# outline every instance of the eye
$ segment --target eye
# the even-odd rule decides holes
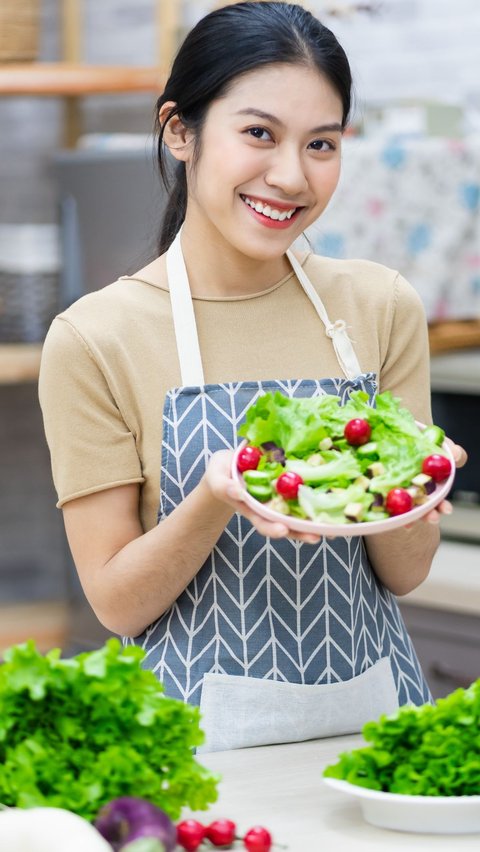
[[[316,151],[322,152],[335,151],[337,146],[332,142],[325,140],[319,139],[321,140],[316,140],[311,143],[308,147]]]
[[[262,127],[253,127],[248,129],[246,132],[254,138],[263,141],[268,141],[272,139],[271,135],[269,131]]]

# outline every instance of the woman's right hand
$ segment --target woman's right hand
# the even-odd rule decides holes
[[[277,538],[290,537],[306,543],[315,544],[319,542],[320,536],[312,534],[301,533],[293,530],[288,526],[288,518],[285,516],[285,523],[270,521],[253,510],[246,504],[244,496],[245,493],[237,482],[231,477],[231,466],[234,452],[230,450],[220,450],[213,454],[209,462],[204,477],[204,481],[216,499],[226,503],[235,511],[241,514],[248,519],[260,534],[266,537]]]

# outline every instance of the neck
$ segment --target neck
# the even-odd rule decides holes
[[[256,294],[274,285],[292,271],[290,263],[285,254],[273,259],[261,260],[246,256],[237,250],[231,244],[224,241],[220,232],[206,234],[202,228],[190,221],[187,216],[182,231],[181,242],[192,296],[203,297],[247,296]]]

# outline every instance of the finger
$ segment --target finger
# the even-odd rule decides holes
[[[274,523],[266,522],[262,519],[257,522],[257,521],[252,518],[248,518],[260,533],[266,537],[275,538],[284,538],[288,536],[289,530],[287,526],[283,524],[275,522]]]
[[[456,467],[463,467],[466,463],[468,459],[468,455],[464,448],[460,445],[454,443],[454,441],[447,436],[445,439],[445,441],[448,445],[451,451],[455,461]]]
[[[466,463],[468,459],[468,455],[464,448],[459,445],[455,445],[454,452],[453,452],[457,468],[458,467],[463,467]]]
[[[287,525],[281,522],[273,522],[257,514],[251,510],[245,505],[240,503],[237,507],[237,511],[251,523],[262,536],[273,538],[287,537],[290,531]]]
[[[445,500],[440,503],[437,507],[437,511],[441,514],[443,514],[447,515],[451,514],[453,510],[453,506],[452,505],[449,501]]]
[[[313,534],[303,533],[293,533],[291,532],[289,537],[293,537],[302,543],[313,544],[317,544],[321,541],[321,536]]]
[[[226,488],[226,495],[228,499],[236,503],[245,503],[245,491],[239,486],[233,482],[229,482]]]

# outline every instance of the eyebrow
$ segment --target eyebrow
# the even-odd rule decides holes
[[[275,116],[267,112],[254,108],[248,108],[237,111],[236,115],[252,115],[267,121],[281,127],[284,127],[283,122]],[[335,122],[333,123],[325,124],[311,129],[309,132],[313,134],[327,132],[344,132],[341,123]]]

